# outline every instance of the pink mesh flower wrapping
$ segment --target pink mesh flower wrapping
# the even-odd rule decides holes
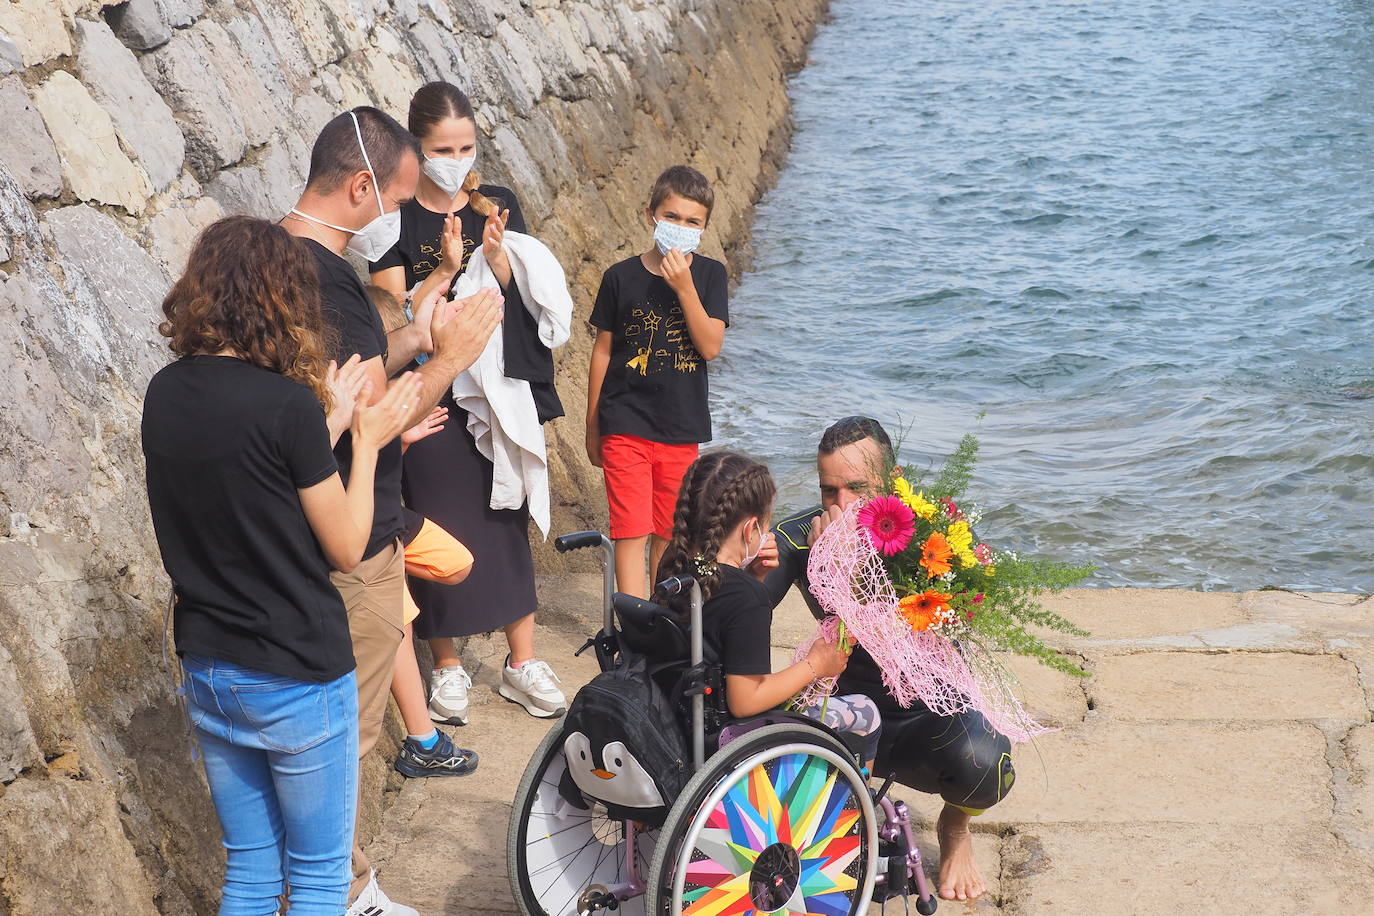
[[[970,645],[963,652],[945,637],[927,631],[913,632],[898,615],[898,598],[880,558],[865,531],[857,523],[859,504],[854,504],[822,534],[810,551],[808,574],[813,594],[829,616],[819,624],[816,634],[797,647],[795,658],[803,659],[816,639],[834,640],[839,620],[844,622],[848,636],[862,645],[876,663],[887,689],[902,707],[909,707],[918,699],[938,715],[951,716],[972,708],[982,713],[992,727],[1017,744],[1049,730],[1035,722],[1012,693],[1005,671],[991,655]],[[835,679],[820,679],[806,688],[798,698],[803,706],[819,702],[835,690]]]

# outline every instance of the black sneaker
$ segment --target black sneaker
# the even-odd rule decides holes
[[[405,776],[415,778],[434,776],[460,776],[469,774],[477,768],[478,756],[474,751],[457,748],[443,731],[438,731],[438,740],[433,747],[427,750],[411,737],[405,739],[394,764],[396,770]]]

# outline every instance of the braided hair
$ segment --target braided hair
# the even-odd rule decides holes
[[[720,451],[702,455],[689,468],[684,477],[675,511],[672,535],[660,562],[655,582],[677,575],[695,575],[705,601],[719,588],[720,578],[716,557],[723,539],[741,521],[752,516],[762,518],[769,514],[777,489],[767,467],[739,453]]]

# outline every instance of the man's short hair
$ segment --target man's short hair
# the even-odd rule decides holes
[[[709,181],[701,172],[689,166],[679,165],[668,168],[658,176],[651,191],[649,207],[650,211],[656,211],[671,193],[702,205],[706,209],[708,222],[714,203],[714,194]]]
[[[856,415],[842,418],[834,423],[824,431],[817,451],[822,455],[832,454],[840,448],[867,439],[872,439],[881,446],[885,461],[895,462],[895,452],[890,437],[880,423],[872,418]]]
[[[419,142],[395,119],[375,107],[361,106],[351,110],[357,118],[358,132],[355,131],[353,118],[348,111],[332,119],[321,131],[312,149],[307,187],[319,194],[330,194],[343,182],[358,172],[369,169],[358,143],[359,131],[379,188],[385,188],[395,176],[406,155],[420,155]]]

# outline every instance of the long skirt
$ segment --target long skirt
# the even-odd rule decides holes
[[[494,510],[490,508],[493,466],[479,451],[467,428],[468,415],[447,394],[440,404],[450,410],[444,430],[410,446],[404,457],[403,493],[406,505],[440,525],[468,548],[475,558],[471,572],[461,584],[446,585],[410,578],[410,587],[421,612],[413,624],[417,638],[460,637],[492,631],[523,618],[537,609],[533,565],[528,539],[528,507],[517,510]]]

